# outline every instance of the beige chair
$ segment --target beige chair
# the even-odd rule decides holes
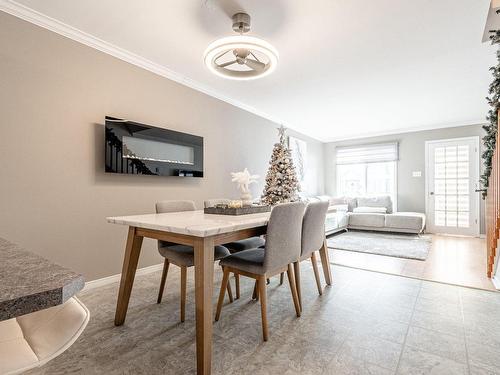
[[[266,278],[286,271],[288,278],[297,317],[300,317],[300,307],[297,296],[292,264],[299,259],[301,250],[301,236],[302,222],[305,206],[304,202],[295,202],[275,206],[271,213],[267,228],[266,248],[259,248],[242,251],[231,255],[221,260],[220,264],[223,268],[224,273],[219,296],[215,320],[219,321],[226,288],[230,273],[238,274],[255,279],[257,283],[257,293],[260,299],[263,336],[264,341],[268,341]]]
[[[194,249],[190,246],[172,243],[158,240],[158,252],[165,258],[164,263],[157,303],[161,303],[163,293],[170,263],[174,264],[180,267],[181,271],[181,314],[180,319],[183,323],[185,319],[186,287],[187,289],[187,268],[194,266]],[[169,200],[156,203],[156,213],[164,213],[188,211],[195,211],[195,205],[193,201],[184,200]],[[216,245],[214,249],[214,261],[222,259],[230,254],[229,250],[223,246]],[[231,303],[233,299],[230,285],[228,285],[227,289]]]
[[[298,297],[301,309],[302,311],[302,300],[300,280],[300,268],[299,263],[304,260],[309,259],[311,260],[319,295],[322,295],[322,290],[315,252],[320,250],[324,243],[325,239],[325,226],[326,214],[328,209],[329,203],[328,201],[316,201],[308,204],[305,211],[302,226],[301,249],[300,260],[294,263],[294,270]]]
[[[231,254],[242,251],[246,250],[260,247],[265,245],[265,240],[260,237],[253,237],[245,239],[228,243],[223,245],[225,247],[229,250]],[[213,207],[219,204],[229,204],[231,200],[229,199],[212,199],[204,201],[204,208]],[[234,274],[235,279],[236,299],[240,299],[240,279],[238,274]]]
[[[41,366],[62,353],[74,343],[84,330],[89,320],[89,310],[74,296],[63,304],[0,322],[0,374],[18,374],[33,368]]]

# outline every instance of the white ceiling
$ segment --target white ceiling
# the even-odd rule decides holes
[[[191,85],[213,93],[318,139],[325,141],[483,122],[488,107],[484,99],[491,79],[488,68],[495,64],[495,49],[481,42],[490,0],[272,0],[150,0],[146,1],[100,0],[73,1],[63,0],[18,0],[19,3],[116,46],[124,49],[188,78]],[[232,35],[230,15],[238,11],[247,11],[252,17],[252,35],[261,37],[274,45],[279,51],[280,59],[277,70],[270,76],[254,81],[225,80],[211,74],[203,64],[203,52],[210,42],[220,37]]]

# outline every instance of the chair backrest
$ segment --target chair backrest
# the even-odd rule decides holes
[[[217,206],[215,205],[219,204],[228,204],[232,201],[229,199],[210,199],[204,201],[204,206],[205,208]]]
[[[194,202],[189,200],[167,200],[161,201],[156,203],[156,213],[168,213],[173,212],[192,211],[196,210]]]
[[[196,210],[195,203],[189,200],[167,200],[161,201],[156,203],[156,213],[168,213],[175,212],[192,211]],[[174,245],[174,243],[158,240],[158,248]]]
[[[301,251],[301,258],[321,248],[325,239],[325,225],[326,215],[329,205],[329,201],[316,201],[308,204],[305,210],[302,226]]]
[[[301,250],[301,243],[302,223],[305,207],[305,202],[294,202],[277,205],[273,208],[270,217],[267,228],[266,243],[264,262],[263,266],[266,271],[275,271],[293,262],[297,261],[300,256]]]

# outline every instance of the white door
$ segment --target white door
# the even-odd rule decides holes
[[[440,233],[475,236],[479,236],[479,194],[474,191],[477,187],[479,176],[479,137],[474,137],[445,140],[439,140],[426,142],[426,154],[427,158],[426,169],[426,197],[427,231],[433,233]]]

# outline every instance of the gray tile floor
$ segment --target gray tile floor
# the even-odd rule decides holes
[[[325,288],[324,296],[318,297],[310,264],[303,262],[302,277],[304,313],[296,319],[288,285],[278,286],[278,278],[272,279],[268,291],[270,341],[262,342],[259,305],[250,299],[253,285],[250,280],[242,278],[242,299],[224,306],[221,318],[214,326],[213,372],[217,374],[494,374],[500,374],[500,293],[470,289],[337,266],[333,266],[334,286]],[[137,277],[126,322],[123,327],[113,327],[113,320],[118,284],[95,289],[79,296],[91,311],[91,321],[81,338],[66,352],[40,369],[33,370],[29,374],[193,374],[195,364],[193,274],[189,271],[188,299],[186,323],[179,323],[179,273],[175,266],[168,278],[164,302],[159,305],[155,303],[160,273]],[[217,270],[216,289],[220,284],[221,273]],[[214,290],[214,307],[217,294]]]

